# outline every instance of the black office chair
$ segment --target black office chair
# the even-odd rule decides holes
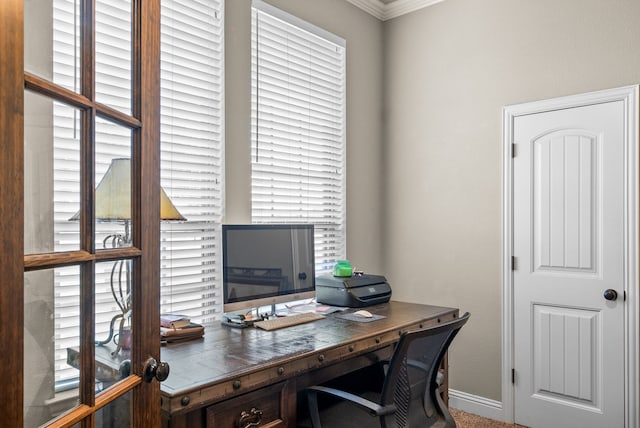
[[[456,427],[456,423],[443,402],[438,390],[441,375],[439,369],[449,346],[458,332],[471,316],[468,312],[461,317],[455,320],[427,328],[405,332],[402,336],[387,366],[381,388],[377,393],[357,394],[325,386],[314,386],[306,389],[310,421],[313,428],[321,428],[321,418],[325,423],[325,428],[352,427],[370,427],[376,425],[376,419],[382,428],[449,427]],[[340,399],[337,403],[319,411],[318,394]]]

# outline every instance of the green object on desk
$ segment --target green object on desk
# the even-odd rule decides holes
[[[334,266],[333,271],[333,275],[337,277],[351,277],[353,273],[353,269],[348,260],[339,260]]]

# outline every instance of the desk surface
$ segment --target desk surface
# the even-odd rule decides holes
[[[167,415],[180,414],[288,379],[298,378],[298,390],[306,385],[299,379],[321,369],[367,356],[376,351],[392,347],[403,331],[450,320],[457,316],[457,310],[452,308],[397,302],[391,302],[365,308],[371,312],[385,317],[369,322],[360,322],[339,318],[340,313],[329,315],[324,319],[305,324],[267,332],[257,328],[236,329],[218,324],[206,326],[204,339],[189,342],[168,344],[161,349],[161,360],[170,364],[170,377],[161,386],[163,412]],[[312,377],[307,383],[319,380]]]

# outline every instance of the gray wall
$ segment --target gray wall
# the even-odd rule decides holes
[[[393,286],[395,299],[459,307],[472,313],[471,320],[454,343],[450,358],[452,388],[491,399],[501,400],[501,147],[502,107],[506,105],[634,84],[640,80],[640,2],[635,0],[447,0],[435,5],[386,22],[384,28],[385,77],[384,84],[385,123],[384,154],[386,175],[383,206],[386,210],[383,227],[384,270]]]
[[[356,268],[378,273],[382,267],[381,250],[382,217],[381,204],[383,182],[382,135],[381,131],[382,111],[383,54],[382,45],[383,23],[358,8],[343,0],[302,1],[298,0],[270,0],[270,4],[346,39],[347,55],[347,104],[346,111],[347,123],[346,134],[347,156],[347,256]],[[250,187],[250,70],[251,0],[227,0],[225,4],[225,80],[225,140],[225,222],[232,223],[251,222]]]

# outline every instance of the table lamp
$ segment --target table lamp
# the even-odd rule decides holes
[[[118,248],[131,245],[130,225],[131,215],[131,164],[129,158],[115,158],[95,190],[95,219],[104,222],[115,222],[124,224],[124,233],[112,233],[103,239],[103,248]],[[119,325],[116,342],[116,348],[111,355],[115,355],[122,349],[128,349],[130,345],[130,331],[125,328],[125,321],[131,317],[131,273],[130,260],[120,260],[115,262],[112,268],[110,278],[110,286],[113,297],[121,312],[113,317],[110,323],[109,336],[104,340],[95,342],[97,346],[106,344],[114,338],[114,324],[119,320]],[[186,220],[179,212],[168,197],[164,189],[160,188],[161,194],[160,216],[162,221],[182,221]],[[79,212],[69,219],[79,220]]]

